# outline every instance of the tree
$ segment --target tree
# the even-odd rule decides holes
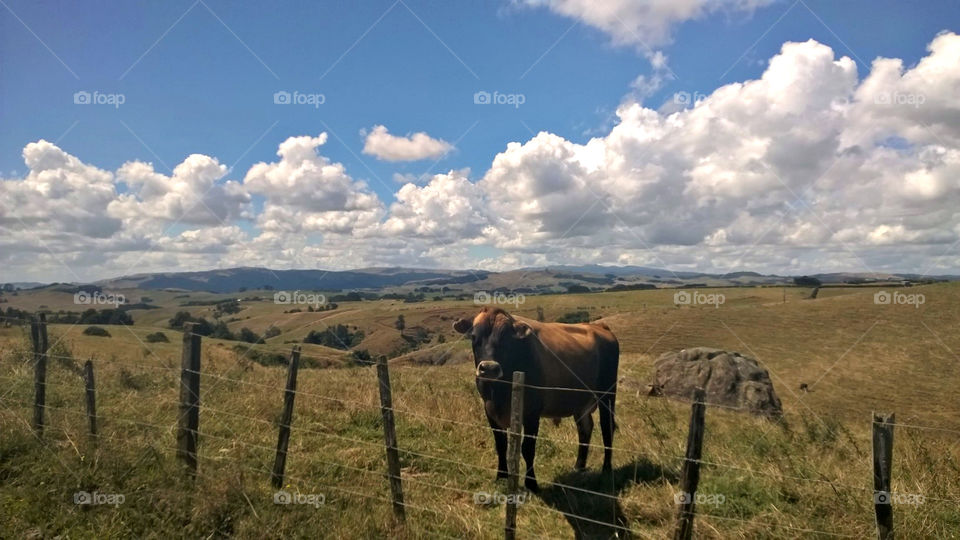
[[[820,280],[814,277],[808,276],[794,277],[794,284],[798,286],[808,287],[818,287],[822,284]]]
[[[405,328],[405,319],[403,314],[400,314],[397,319],[395,323],[395,327],[402,333]]]
[[[239,340],[249,343],[262,343],[263,341],[261,337],[247,327],[244,327],[240,329]]]

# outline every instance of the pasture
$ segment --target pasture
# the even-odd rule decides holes
[[[377,355],[394,353],[391,374],[407,514],[406,525],[396,523],[390,508],[375,368],[351,364],[345,351],[303,343],[303,354],[328,368],[300,370],[287,469],[287,492],[322,496],[322,504],[275,504],[270,481],[286,368],[253,362],[230,341],[203,338],[199,477],[189,482],[175,457],[181,335],[166,324],[176,311],[211,317],[211,306],[185,306],[175,292],[125,291],[129,299],[148,296],[158,309],[132,311],[135,326],[108,326],[112,337],[84,336],[85,325],[50,325],[46,431],[41,442],[31,431],[33,376],[28,336],[22,326],[0,327],[0,521],[11,537],[399,537],[501,537],[504,506],[482,500],[484,493],[504,493],[507,484],[495,480],[496,455],[475,387],[468,345],[449,327],[455,319],[478,311],[471,300],[339,302],[336,311],[289,313],[291,306],[274,304],[270,290],[228,295],[190,293],[190,301],[260,295],[261,300],[243,301],[230,330],[279,328],[281,332],[253,350],[286,353],[311,330],[345,323],[365,332],[359,347]],[[874,288],[831,288],[811,300],[807,288],[738,288],[702,290],[725,296],[720,306],[675,306],[673,289],[528,297],[509,311],[535,319],[539,307],[548,321],[580,309],[607,323],[622,343],[613,480],[599,476],[602,449],[597,426],[586,472],[573,472],[577,438],[573,422],[542,423],[536,461],[542,493],[527,496],[518,513],[519,537],[624,537],[659,538],[671,536],[677,511],[674,496],[686,441],[690,404],[646,396],[654,360],[663,352],[698,346],[725,348],[754,356],[769,371],[786,413],[781,424],[720,408],[708,407],[699,493],[714,497],[697,506],[696,538],[871,537],[874,533],[870,423],[872,411],[897,413],[892,491],[923,497],[893,507],[898,532],[913,538],[945,538],[960,532],[960,382],[960,284],[944,283],[902,290],[925,295],[923,305],[876,305]],[[79,366],[92,357],[95,367],[100,435],[96,445],[87,440]],[[33,310],[75,309],[71,294],[28,290],[1,305]],[[407,326],[426,329],[429,340],[408,352],[394,322],[402,313]],[[72,497],[80,490],[125,496],[120,505],[75,505]],[[170,342],[147,342],[146,335],[161,330]],[[442,366],[430,360],[452,352]]]

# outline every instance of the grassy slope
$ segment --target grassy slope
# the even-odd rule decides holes
[[[326,494],[325,506],[275,506],[265,470],[271,467],[285,371],[245,362],[230,350],[231,342],[204,341],[200,476],[194,489],[188,489],[174,456],[180,334],[165,329],[172,343],[146,345],[135,339],[161,326],[180,302],[149,293],[166,311],[134,312],[138,326],[112,330],[113,338],[83,337],[80,327],[50,326],[56,353],[96,359],[102,437],[97,449],[85,439],[81,384],[67,359],[51,359],[47,443],[41,446],[29,431],[32,376],[20,328],[0,329],[0,479],[0,521],[16,538],[32,531],[51,536],[235,535],[241,537],[500,536],[503,508],[474,505],[473,492],[506,489],[493,480],[494,453],[467,363],[435,367],[395,365],[392,371],[398,425],[409,517],[406,529],[395,526],[387,499],[375,372],[370,368],[301,370],[287,472],[290,491]],[[700,507],[698,537],[787,538],[815,535],[804,528],[865,537],[872,533],[869,413],[873,409],[896,411],[898,422],[960,430],[955,389],[960,382],[960,340],[952,331],[960,318],[960,285],[948,284],[911,289],[927,296],[922,308],[873,305],[871,289],[834,289],[825,299],[801,300],[809,291],[789,288],[783,305],[781,289],[728,289],[721,308],[675,308],[671,290],[531,297],[516,312],[533,317],[539,304],[550,319],[581,307],[604,317],[622,341],[615,485],[616,499],[588,494],[557,484],[602,491],[608,486],[598,472],[572,473],[576,436],[572,422],[542,425],[537,470],[545,490],[519,510],[521,536],[571,537],[574,526],[591,535],[610,531],[594,523],[567,519],[560,511],[609,522],[617,515],[639,536],[666,537],[673,526],[675,480],[685,442],[689,405],[643,396],[653,361],[660,352],[703,344],[754,353],[770,371],[787,413],[784,426],[717,409],[709,409],[703,460],[720,465],[703,468],[700,492],[725,495],[724,505]],[[894,491],[926,495],[924,505],[895,507],[897,527],[915,537],[946,537],[960,530],[958,504],[935,499],[960,499],[959,433],[896,428]],[[399,312],[413,323],[447,333],[449,347],[462,348],[448,329],[453,318],[476,310],[468,301],[407,304],[396,302],[344,303],[334,312],[286,315],[270,302],[252,305],[240,315],[277,321],[284,331],[267,348],[283,349],[283,340],[301,336],[321,318],[337,317],[370,333],[382,325],[387,333]],[[74,506],[71,496],[79,488],[127,495],[120,508]],[[20,295],[10,304],[28,308],[29,295]],[[596,468],[601,457],[595,448],[589,462]],[[343,354],[318,348],[305,354]],[[797,391],[803,381],[813,387],[808,394]],[[55,309],[54,297],[40,301]]]

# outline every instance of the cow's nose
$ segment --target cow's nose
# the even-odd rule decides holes
[[[481,361],[477,367],[477,376],[490,379],[498,379],[502,374],[502,368],[498,362],[488,360],[486,361]]]

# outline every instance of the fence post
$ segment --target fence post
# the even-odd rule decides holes
[[[681,493],[675,496],[675,502],[679,504],[679,509],[674,536],[674,540],[688,540],[692,539],[696,492],[699,481],[700,471],[699,471],[705,422],[705,390],[701,387],[696,387],[694,394],[694,402],[692,406],[688,435],[686,454],[681,473]]]
[[[193,333],[195,328],[195,323],[185,323],[183,329],[183,338],[180,391],[180,400],[177,437],[178,449],[177,454],[187,467],[190,476],[195,476],[197,468],[197,442],[199,423],[200,365],[201,353],[201,336]]]
[[[505,514],[505,539],[512,540],[516,538],[516,527],[517,505],[519,497],[520,457],[520,450],[522,439],[523,400],[525,377],[525,372],[515,371],[512,378],[510,416],[510,429],[508,433],[507,450],[508,482],[508,495]]]
[[[91,441],[95,443],[97,432],[95,396],[95,383],[93,365],[91,360],[86,360],[84,367],[84,375],[86,399],[86,410],[89,421],[89,432]]]
[[[31,338],[34,350],[35,386],[34,413],[33,426],[38,437],[42,435],[44,426],[45,395],[46,383],[47,359],[48,340],[45,313],[40,313],[31,323]]]
[[[893,516],[891,494],[891,471],[893,448],[893,434],[895,414],[874,414],[872,426],[874,497],[878,539],[883,540],[890,540],[894,539],[893,526]]]
[[[301,349],[295,346],[292,350],[288,367],[288,374],[284,398],[284,405],[280,427],[275,460],[271,479],[273,487],[279,490],[283,485],[285,465],[294,405],[298,368]]]
[[[405,521],[405,513],[399,456],[397,448],[397,441],[395,429],[394,414],[392,406],[391,388],[387,360],[385,356],[380,355],[377,362],[377,371],[379,383],[380,396],[388,471],[393,502],[394,513],[401,521]]]

